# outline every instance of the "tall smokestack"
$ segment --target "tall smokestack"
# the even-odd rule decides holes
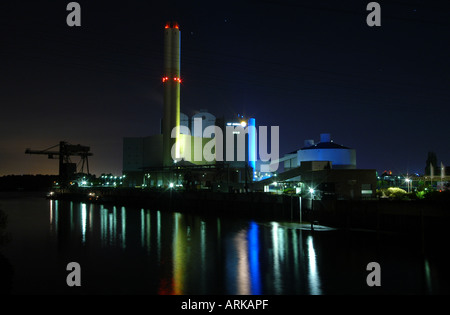
[[[163,131],[163,166],[169,166],[173,165],[173,160],[171,152],[172,148],[177,141],[179,136],[180,116],[180,86],[181,82],[180,73],[180,46],[181,38],[178,24],[176,22],[172,23],[167,23],[164,32],[164,75],[162,80],[164,85],[164,98]],[[171,137],[172,130],[176,127],[175,139]],[[175,157],[179,157],[179,148],[176,148]]]

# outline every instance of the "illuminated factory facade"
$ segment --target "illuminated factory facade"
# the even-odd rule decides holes
[[[244,190],[246,184],[252,182],[256,166],[256,135],[247,133],[248,127],[255,125],[255,118],[247,119],[241,115],[229,118],[218,118],[204,109],[190,117],[180,112],[180,132],[178,136],[179,151],[180,159],[175,160],[170,156],[171,160],[165,165],[163,155],[164,129],[161,134],[144,137],[130,137],[124,138],[123,147],[123,172],[127,179],[126,185],[132,187],[138,186],[147,187],[166,187],[171,184],[177,186],[189,184],[197,187],[213,189],[217,191]],[[208,127],[217,127],[223,131],[223,140],[218,142],[215,134],[206,134]],[[219,144],[222,149],[222,158],[216,158],[214,153],[209,160],[205,153],[212,146],[215,154]],[[224,131],[229,126],[234,130],[228,133]],[[232,146],[227,148],[227,142],[232,143]]]

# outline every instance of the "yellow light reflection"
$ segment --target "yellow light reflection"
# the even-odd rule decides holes
[[[178,295],[183,294],[184,288],[185,266],[185,261],[186,259],[184,250],[186,246],[186,239],[184,235],[181,230],[185,230],[182,222],[180,213],[174,213],[174,231],[173,262],[173,294]]]

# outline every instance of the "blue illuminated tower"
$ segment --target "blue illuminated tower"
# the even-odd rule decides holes
[[[256,130],[255,120],[254,118],[250,118],[249,120],[248,118],[248,130],[249,128],[248,137],[248,162],[249,166],[253,169],[253,175],[256,170],[257,150],[256,143],[257,139]]]

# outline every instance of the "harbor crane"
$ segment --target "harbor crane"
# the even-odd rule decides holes
[[[64,141],[60,141],[60,143],[56,145],[43,150],[36,150],[26,149],[25,154],[34,154],[47,155],[49,159],[54,159],[57,157],[59,160],[59,179],[61,185],[66,185],[71,179],[77,171],[77,164],[71,162],[70,156],[77,156],[81,157],[80,164],[81,162],[81,167],[80,172],[83,173],[85,165],[86,167],[87,174],[89,174],[89,170],[88,157],[93,155],[90,151],[90,147],[86,146],[83,146],[79,144],[75,145],[70,144]],[[58,147],[59,145],[59,150],[52,150]]]

